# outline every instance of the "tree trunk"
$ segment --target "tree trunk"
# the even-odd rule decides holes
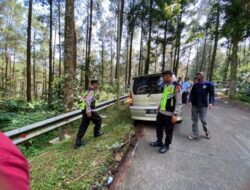
[[[7,41],[5,44],[5,65],[6,63],[5,70],[5,79],[4,83],[5,81],[4,88],[4,96],[6,96],[7,89],[8,77],[8,73],[9,61],[8,50]]]
[[[158,54],[157,50],[157,46],[156,45],[155,58],[155,69],[154,70],[156,74],[157,66],[157,59],[158,55],[156,54]]]
[[[237,37],[233,37],[232,40],[232,56],[231,69],[231,73],[230,90],[230,98],[231,98],[235,97],[236,89],[237,72],[237,68],[238,64],[237,59],[238,61],[237,57],[238,45],[238,41],[239,41]]]
[[[61,58],[62,58],[61,51],[61,5],[60,0],[58,0],[58,14],[59,12],[58,17],[58,28],[59,44],[59,77],[61,77],[62,70],[61,65],[62,65],[61,61],[62,63]]]
[[[181,37],[182,29],[180,25],[181,24],[182,16],[184,7],[182,4],[180,14],[178,18],[177,25],[177,36],[175,50],[175,54],[176,58],[174,58],[175,62],[174,60],[174,72],[176,75],[177,77],[179,65],[180,49],[181,41]]]
[[[29,0],[29,4],[28,19],[27,36],[27,66],[26,70],[27,80],[27,87],[26,92],[27,100],[29,103],[32,99],[31,92],[31,33],[32,17],[32,6],[33,0]]]
[[[53,57],[52,68],[53,78],[55,74],[55,59],[56,49],[56,45],[57,31],[57,23],[55,26],[54,36],[53,51]]]
[[[12,85],[13,91],[13,97],[16,98],[16,80],[15,71],[16,57],[16,49],[14,49],[13,58],[13,66],[12,70],[13,80],[12,78],[13,82],[13,87]]]
[[[130,86],[131,77],[132,67],[132,57],[133,43],[134,31],[133,28],[130,34],[130,41],[129,56],[129,65],[128,70],[129,68],[128,82],[128,86]]]
[[[205,32],[205,33],[203,50],[201,63],[200,67],[200,71],[204,71],[203,70],[205,66],[204,64],[206,53],[206,49],[207,35],[207,28]]]
[[[119,0],[118,5],[118,14],[117,31],[117,55],[116,60],[117,76],[117,107],[119,107],[119,103],[120,103],[119,99],[120,95],[120,80],[119,73],[120,55],[122,35],[123,19],[124,2],[124,0]]]
[[[84,79],[85,83],[86,83],[86,68],[88,60],[88,46],[89,42],[88,44],[89,38],[88,40],[89,36],[89,8],[90,8],[89,6],[90,2],[88,2],[87,7],[87,14],[86,23],[87,21],[86,29],[85,42],[86,40],[85,45],[85,67],[81,68],[85,70],[85,81]],[[86,84],[85,85],[84,83],[84,87],[86,90]],[[82,84],[83,86],[83,83]]]
[[[33,93],[34,99],[37,99],[36,88],[36,48],[35,50],[36,41],[35,43],[36,37],[36,31],[34,31],[33,36]]]
[[[185,76],[185,80],[188,76],[189,69],[189,65],[191,54],[192,46],[190,44],[189,53],[187,65],[186,73]]]
[[[166,70],[165,69],[165,63],[166,53],[166,49],[167,35],[167,23],[168,25],[167,21],[165,21],[164,34],[163,48],[161,49],[163,50],[162,57],[163,55],[162,64],[162,71]]]
[[[152,26],[152,18],[153,4],[153,0],[150,0],[149,21],[149,29],[147,49],[147,57],[146,61],[145,66],[144,74],[148,74],[149,72],[150,56],[151,46],[151,42],[152,38],[151,40]]]
[[[126,51],[127,49],[126,54],[126,58],[125,73],[125,89],[127,89],[128,81],[128,69],[129,55],[129,34],[127,34],[126,47]]]
[[[173,61],[173,51],[174,47],[173,42],[172,42],[170,54],[170,68],[172,71],[173,68],[173,64],[174,66]]]
[[[111,35],[111,40],[110,41],[111,47],[110,51],[112,52],[110,52],[111,56],[110,65],[111,68],[110,73],[111,71],[110,76],[111,76],[110,79],[110,83],[112,86],[113,82],[113,38]]]
[[[143,49],[143,21],[141,21],[141,29],[140,44],[140,49],[139,62],[138,75],[141,75],[142,73],[142,63]]]
[[[102,35],[102,50],[101,57],[102,67],[101,71],[102,81],[102,86],[104,83],[104,72],[105,74],[104,65],[104,38]]]
[[[207,75],[206,78],[209,79],[210,71],[210,64],[209,64],[211,61],[212,47],[212,42],[210,47],[208,59],[207,69],[206,73],[207,71]]]
[[[76,50],[75,31],[74,9],[74,0],[66,0],[65,11],[65,27],[64,56],[65,54],[64,63],[64,79],[65,77],[64,86],[64,111],[67,112],[71,110],[72,110],[74,101],[74,83],[76,71],[75,68],[75,62],[76,60],[74,56],[76,55],[75,50]],[[64,135],[63,128],[60,128],[59,135],[60,140],[64,139]]]
[[[49,0],[50,8],[50,27],[49,31],[50,29],[49,36],[49,81],[48,98],[48,103],[49,107],[51,107],[52,99],[52,91],[53,77],[53,73],[52,69],[53,71],[52,64],[52,31],[53,33],[52,29],[53,21],[52,23],[53,11],[52,13],[53,1],[51,0]]]
[[[215,62],[216,57],[217,47],[219,36],[219,29],[220,19],[219,21],[220,13],[220,9],[218,5],[216,16],[216,21],[215,36],[213,51],[212,58],[210,65],[210,70],[209,81],[212,81],[213,79],[213,74]]]
[[[199,45],[199,41],[198,39],[196,46],[196,52],[197,50],[196,55],[196,64],[195,75],[198,71],[199,59],[198,60],[199,56],[199,48],[198,50]]]
[[[45,59],[44,72],[44,83],[45,83],[44,87],[45,91],[43,92],[45,92],[44,97],[45,100],[47,100],[48,91],[47,93],[48,89],[47,86],[48,82],[47,77],[47,62]]]
[[[90,69],[90,65],[91,57],[90,58],[91,52],[91,43],[92,27],[92,22],[93,6],[93,0],[90,0],[90,6],[89,23],[88,40],[88,46],[87,57],[86,62],[87,60],[85,67],[85,90],[87,90],[89,86]]]
[[[223,78],[223,84],[226,84],[228,69],[230,64],[231,56],[231,43],[228,48],[227,53],[226,63],[224,64],[226,64],[225,67]]]

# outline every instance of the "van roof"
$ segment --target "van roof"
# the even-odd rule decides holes
[[[156,73],[154,74],[150,74],[137,76],[134,76],[132,79],[140,78],[145,77],[152,76],[156,76],[161,75],[159,76],[163,75],[160,73]]]

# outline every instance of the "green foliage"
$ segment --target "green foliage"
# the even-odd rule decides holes
[[[52,98],[51,109],[53,110],[57,110],[59,112],[63,112],[64,108],[64,103],[63,99],[64,97],[63,93],[64,81],[64,77],[55,77],[53,81],[52,88],[52,93],[51,91]]]
[[[14,129],[21,127],[25,125],[33,123],[42,120],[46,119],[58,113],[58,111],[49,111],[48,108],[47,103],[43,101],[35,101],[28,103],[23,100],[19,99],[8,99],[6,100],[0,100],[0,108],[1,106],[0,115],[0,130],[5,132]]]
[[[39,100],[40,101],[35,101],[28,103],[25,101],[21,99],[8,99],[4,100],[0,100],[0,106],[2,110],[2,111],[11,112],[28,112],[47,110],[47,106],[46,102]]]
[[[114,145],[121,145],[124,141],[124,136],[126,135],[131,136],[134,132],[130,118],[129,111],[126,106],[118,110],[112,109],[105,111],[108,116],[104,121],[107,126],[103,127],[105,134],[99,138],[93,138],[93,131],[89,129],[84,138],[86,146],[77,150],[74,150],[73,145],[75,140],[74,135],[77,130],[79,124],[75,125],[71,133],[70,134],[74,136],[70,140],[48,147],[44,149],[34,156],[28,154],[31,161],[31,166],[32,170],[31,175],[31,186],[33,190],[38,190],[42,189],[51,190],[67,189],[78,190],[80,189],[85,190],[92,189],[92,185],[103,182],[107,178],[103,178],[114,159],[113,153],[115,148]]]
[[[242,95],[244,100],[244,96],[248,96],[250,99],[250,73],[249,71],[247,72],[240,72],[240,74],[238,78],[238,86],[237,84],[238,91],[241,95],[241,97]]]
[[[222,29],[222,35],[226,37],[239,39],[238,40],[240,41],[244,39],[250,35],[250,24],[249,20],[250,14],[249,10],[247,10],[246,2],[242,0],[230,0],[232,1],[227,0],[223,0],[224,4],[223,5],[223,9],[225,14],[224,17],[224,23]]]
[[[238,93],[235,98],[243,102],[249,103],[250,105],[250,94],[247,95],[242,93]],[[250,93],[250,90],[249,91]]]

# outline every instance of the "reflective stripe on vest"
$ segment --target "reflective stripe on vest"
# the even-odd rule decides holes
[[[161,101],[160,108],[163,112],[164,111],[166,110],[167,100],[171,98],[171,106],[174,106],[174,102],[173,98],[175,94],[175,86],[171,84],[172,85],[166,86],[165,86],[163,94]]]

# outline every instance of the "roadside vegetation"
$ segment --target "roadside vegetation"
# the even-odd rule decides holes
[[[47,190],[58,190],[65,189],[80,190],[78,189],[87,190],[92,189],[95,185],[100,186],[106,183],[108,176],[113,175],[109,172],[111,165],[122,160],[115,158],[115,152],[119,149],[121,157],[128,147],[129,141],[135,133],[132,124],[127,106],[123,106],[119,110],[111,108],[101,114],[108,116],[104,120],[105,125],[103,129],[105,133],[101,138],[93,138],[93,126],[90,126],[84,139],[86,144],[83,148],[76,150],[73,147],[77,128],[79,123],[75,123],[68,133],[73,136],[70,139],[58,144],[45,147],[41,150],[35,156],[26,151],[26,155],[30,161],[31,167],[31,188],[34,190],[46,189]]]

